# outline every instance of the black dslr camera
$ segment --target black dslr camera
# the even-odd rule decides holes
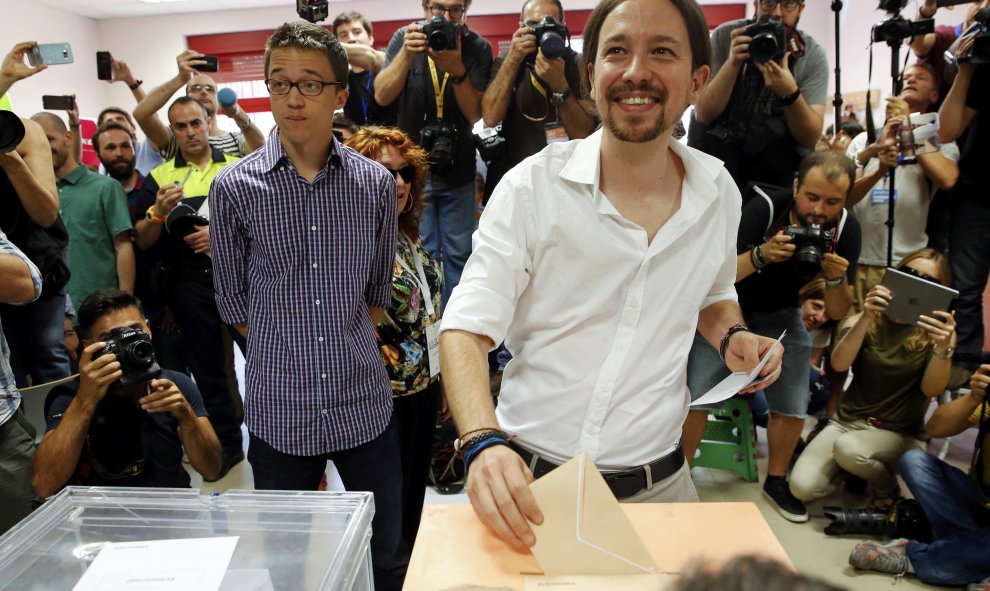
[[[324,20],[328,17],[328,0],[296,0],[297,10],[297,14],[303,19],[311,23],[315,23]]]
[[[835,231],[831,229],[826,229],[816,223],[809,226],[790,225],[786,228],[785,234],[791,237],[791,244],[795,245],[796,249],[792,258],[798,277],[810,279],[820,272],[822,255],[826,252],[830,252],[834,249]]]
[[[931,526],[920,504],[916,500],[899,498],[887,509],[862,508],[845,508],[833,506],[823,508],[826,517],[832,521],[824,528],[824,533],[831,536],[860,533],[876,536],[885,536],[891,538],[905,538],[929,544],[934,538]]]
[[[502,128],[501,124],[495,127],[482,129],[479,133],[474,134],[474,142],[481,158],[486,163],[491,162],[501,157],[505,152],[507,148],[507,141],[501,133]]]
[[[569,30],[563,24],[558,22],[551,16],[545,16],[542,21],[532,28],[533,32],[537,39],[538,47],[542,51],[543,55],[549,59],[555,59],[563,56],[567,47],[567,40],[570,36]],[[535,53],[530,56],[535,60]]]
[[[441,120],[422,128],[420,144],[422,148],[428,152],[428,161],[430,165],[431,172],[443,175],[453,167],[453,149],[457,131],[449,124]]]
[[[456,24],[445,19],[441,16],[433,16],[430,20],[422,23],[422,32],[427,36],[428,44],[434,51],[440,51],[456,49],[459,30]]]
[[[768,15],[764,15],[745,28],[743,34],[752,38],[748,50],[753,62],[758,63],[764,63],[774,60],[781,60],[786,50],[787,44],[785,29],[781,20]]]
[[[156,360],[155,351],[149,335],[142,330],[128,327],[118,327],[111,330],[104,348],[93,357],[96,358],[106,354],[115,354],[120,365],[123,374],[119,381],[112,383],[109,391],[116,392],[137,384],[141,384],[158,377],[163,373]]]
[[[0,110],[0,153],[10,152],[15,150],[25,135],[25,129],[23,124],[18,116],[12,112],[8,111]]]

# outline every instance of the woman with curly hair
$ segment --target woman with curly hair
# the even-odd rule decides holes
[[[429,352],[428,335],[438,340],[442,278],[441,266],[432,259],[420,241],[419,225],[424,207],[424,190],[428,169],[426,153],[398,128],[368,127],[356,132],[345,144],[364,156],[380,163],[395,177],[397,192],[398,233],[393,275],[391,301],[384,320],[376,327],[380,350],[392,383],[395,422],[398,428],[403,474],[403,516],[402,531],[405,541],[412,547],[420,523],[430,462],[434,430],[440,402],[439,355],[433,360]]]
[[[795,464],[790,479],[791,493],[803,502],[829,495],[835,489],[842,471],[866,480],[880,496],[890,496],[898,490],[894,472],[900,456],[910,449],[924,449],[926,442],[925,413],[932,399],[940,395],[947,386],[956,336],[954,315],[938,310],[921,316],[916,324],[899,323],[883,315],[893,298],[887,287],[876,285],[868,292],[862,312],[846,319],[840,327],[838,341],[830,356],[831,366],[841,373],[852,367],[854,377],[840,400],[838,411],[818,436],[810,442]],[[945,286],[951,283],[950,267],[944,255],[932,249],[922,249],[908,254],[898,265],[896,269]]]

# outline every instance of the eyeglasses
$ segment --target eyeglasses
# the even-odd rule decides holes
[[[344,82],[326,82],[314,80],[304,80],[296,82],[280,79],[266,79],[265,84],[270,94],[275,95],[287,95],[294,86],[302,96],[317,96],[321,94],[326,86],[343,86]]]
[[[204,91],[210,94],[216,93],[216,87],[212,85],[194,84],[189,86],[187,92],[202,92]]]
[[[447,8],[433,4],[427,6],[424,4],[431,12],[435,16],[443,16],[445,12],[453,18],[459,18],[464,12],[466,8],[462,5],[457,5]]]
[[[398,179],[401,175],[402,180],[406,183],[412,183],[416,175],[416,168],[412,165],[408,165],[397,169],[393,169],[388,167],[384,167],[394,178]]]
[[[774,10],[779,3],[783,10],[789,12],[795,10],[799,5],[803,4],[803,0],[760,0],[760,6],[762,10],[768,12]]]
[[[898,270],[905,273],[924,280],[939,284],[942,284],[937,278],[932,276],[928,274],[922,273],[915,269],[906,265],[902,265],[904,266],[899,267]]]

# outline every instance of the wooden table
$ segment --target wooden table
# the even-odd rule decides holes
[[[719,564],[738,554],[755,554],[778,560],[793,569],[793,565],[754,503],[692,503],[688,504],[622,504],[623,508],[662,572],[677,575],[699,558]],[[542,573],[534,555],[516,553],[482,525],[469,505],[426,505],[416,543],[412,554],[404,587],[406,591],[437,591],[461,585],[478,585],[523,590],[523,573]]]

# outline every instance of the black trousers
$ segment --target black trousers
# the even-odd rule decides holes
[[[212,284],[204,281],[179,278],[172,283],[170,293],[170,304],[180,330],[183,358],[191,371],[202,396],[211,423],[220,441],[223,452],[226,456],[243,450],[241,427],[243,416],[242,406],[233,366],[233,342],[229,329],[220,317],[216,304]]]

